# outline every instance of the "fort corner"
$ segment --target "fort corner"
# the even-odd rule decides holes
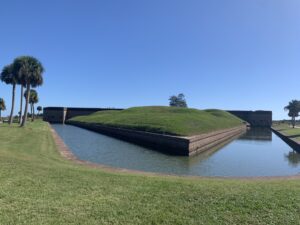
[[[43,120],[52,123],[63,123],[63,124],[69,119],[78,116],[89,115],[96,112],[100,111],[111,110],[121,110],[123,109],[109,108],[88,108],[64,107],[45,107],[43,113]]]
[[[226,111],[234,115],[247,122],[252,126],[250,127],[266,127],[270,128],[272,125],[272,111],[262,111],[264,110],[250,111],[232,110],[228,110]]]

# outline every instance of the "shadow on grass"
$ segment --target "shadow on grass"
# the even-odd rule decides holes
[[[7,123],[9,122],[3,122],[5,123],[0,123],[0,128],[22,128],[19,123],[20,122],[14,122],[11,124]],[[26,122],[28,123],[32,122],[30,121]]]
[[[300,137],[300,134],[296,135],[290,135],[286,137],[292,138],[296,138]]]
[[[281,131],[290,130],[292,128],[279,128],[281,129],[276,129],[277,131]]]

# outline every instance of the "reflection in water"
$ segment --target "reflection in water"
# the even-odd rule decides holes
[[[287,154],[285,154],[286,159],[289,161],[289,164],[295,167],[297,167],[300,163],[300,154],[298,152],[294,151],[291,151]]]
[[[199,154],[195,155],[191,157],[185,157],[186,161],[187,161],[189,166],[192,166],[198,164],[202,161],[204,161],[206,160],[215,154],[220,150],[229,144],[238,137],[232,137],[234,138],[230,139],[229,140],[214,147]],[[241,139],[244,134],[240,135]]]
[[[240,137],[240,139],[245,140],[257,140],[268,141],[272,141],[272,133],[271,129],[265,128],[252,128],[248,130],[247,133]]]
[[[234,140],[218,148],[215,148],[192,157],[166,155],[152,150],[100,134],[72,126],[55,124],[53,127],[79,159],[86,160],[115,167],[154,172],[184,175],[219,176],[264,176],[293,175],[300,172],[300,165],[298,155],[291,153],[292,149],[285,143],[268,129],[254,129],[248,130],[245,134]]]

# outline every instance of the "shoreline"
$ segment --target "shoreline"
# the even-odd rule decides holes
[[[271,130],[278,136],[286,143],[292,148],[299,153],[300,153],[300,142],[297,141],[292,138],[291,138],[287,135],[286,135],[273,127],[271,127]]]
[[[129,129],[106,126],[98,124],[91,123],[87,123],[75,121],[69,121],[65,123],[106,135],[132,143],[158,151],[173,155],[192,156],[203,152],[210,149],[215,146],[224,143],[231,138],[236,137],[242,134],[247,130],[247,126],[243,125],[231,128],[225,129],[220,130],[198,135],[188,136],[176,136],[154,133]]]
[[[105,172],[113,173],[137,175],[149,176],[167,178],[167,177],[187,179],[197,180],[206,179],[218,180],[222,179],[227,180],[246,180],[253,181],[284,180],[296,180],[300,179],[300,173],[296,175],[278,176],[253,176],[249,177],[245,176],[205,176],[183,175],[170,174],[164,173],[150,172],[130,169],[113,167],[111,166],[95,163],[88,161],[78,159],[72,152],[68,146],[64,142],[62,139],[52,127],[49,122],[48,125],[54,141],[61,156],[64,158],[77,164],[89,167],[89,168],[100,169]]]

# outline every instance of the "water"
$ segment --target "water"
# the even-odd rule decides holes
[[[124,168],[144,171],[183,175],[216,176],[272,176],[295,175],[300,173],[300,155],[268,129],[252,129],[237,139],[218,149],[213,149],[193,157],[175,156],[171,156],[100,134],[73,126],[54,124],[53,127],[76,156],[80,159],[120,168]]]

